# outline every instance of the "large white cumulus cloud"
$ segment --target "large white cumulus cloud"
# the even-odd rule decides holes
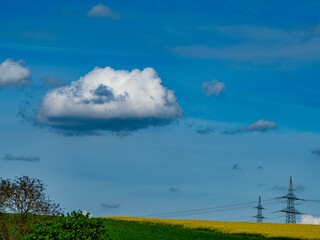
[[[0,88],[3,88],[7,87],[12,86],[16,88],[22,88],[27,85],[30,84],[31,70],[25,66],[23,64],[21,61],[17,62],[10,59],[6,60],[0,64]]]
[[[136,68],[130,72],[125,70],[115,70],[109,67],[103,68],[96,68],[77,81],[72,82],[69,86],[58,88],[48,92],[43,99],[36,118],[38,123],[65,131],[76,132],[83,132],[95,130],[108,130],[117,132],[122,131],[131,131],[152,126],[164,125],[182,116],[184,112],[177,102],[174,92],[161,85],[161,80],[153,68],[147,68],[141,71]]]

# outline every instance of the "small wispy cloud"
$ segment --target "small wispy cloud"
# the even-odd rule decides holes
[[[298,192],[302,192],[305,191],[306,188],[305,185],[299,184],[301,183],[295,183],[297,184],[293,184],[293,189]]]
[[[66,86],[67,84],[65,80],[60,79],[48,76],[41,78],[42,87],[48,87],[53,88]]]
[[[208,26],[198,27],[196,31],[212,31],[230,40],[237,40],[236,43],[216,46],[217,45],[204,45],[198,44],[182,46],[179,46],[173,49],[173,52],[179,55],[191,58],[214,59],[229,61],[248,62],[265,63],[301,61],[316,61],[320,59],[320,25],[306,29],[281,29],[248,25],[232,25],[230,26]],[[230,41],[224,41],[227,43]]]
[[[227,134],[237,134],[253,132],[265,132],[271,130],[277,129],[278,127],[276,123],[272,121],[269,121],[261,119],[247,126],[247,127],[230,130],[227,130],[222,133]]]
[[[312,153],[320,156],[320,148],[316,148],[318,149],[313,150]]]
[[[199,126],[196,131],[198,134],[209,134],[215,132],[215,129],[213,127],[207,126]]]
[[[88,17],[101,18],[106,18],[117,19],[119,18],[119,14],[115,12],[114,12],[108,7],[102,4],[97,4],[99,5],[94,6],[87,14]]]
[[[226,85],[222,82],[217,81],[219,80],[213,80],[209,82],[203,82],[202,87],[202,92],[205,93],[206,97],[211,97],[209,96],[216,95],[214,96],[219,97],[223,92],[226,88]]]
[[[305,185],[299,184],[301,183],[294,183],[293,186],[293,190],[298,192],[302,192],[305,191],[306,188]],[[278,185],[274,185],[271,189],[271,190],[280,191],[287,191],[288,189],[288,187]]]
[[[36,156],[36,157],[20,155],[21,156],[15,156],[11,154],[7,154],[1,159],[3,160],[12,161],[16,161],[31,162],[35,162],[40,161],[40,157]]]
[[[169,192],[173,193],[181,191],[179,190],[181,189],[174,187],[170,187],[169,190]]]
[[[29,115],[30,101],[26,100],[22,101],[17,113],[17,117],[18,117],[26,121],[30,121],[31,119],[31,117]]]
[[[239,164],[235,164],[232,166],[232,170],[240,170],[241,168]]]
[[[21,89],[28,85],[31,85],[30,79],[31,77],[31,70],[27,67],[25,65],[23,61],[16,61],[9,59],[6,60],[0,64],[0,88],[13,87],[19,89]]]
[[[282,191],[288,190],[288,188],[283,186],[275,185],[271,188],[271,190]]]
[[[106,203],[101,203],[101,207],[106,208],[110,208],[115,209],[120,207],[120,204],[112,202],[108,202]]]

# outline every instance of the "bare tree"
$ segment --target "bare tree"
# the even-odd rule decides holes
[[[34,178],[30,178],[26,175],[21,177],[17,177],[13,180],[0,178],[0,229],[3,239],[15,239],[18,237],[13,235],[17,234],[20,238],[30,231],[35,218],[39,218],[39,215],[52,216],[61,215],[61,209],[59,204],[54,203],[45,193],[45,187],[41,180]],[[15,225],[17,226],[17,230],[15,234],[10,231],[10,223],[12,219],[15,219]]]

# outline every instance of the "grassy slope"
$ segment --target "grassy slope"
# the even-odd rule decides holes
[[[128,221],[109,219],[104,219],[107,227],[108,227],[108,232],[112,240],[162,240],[160,239],[170,240],[225,240],[279,240],[279,238],[266,238],[259,236],[236,234],[225,234],[208,230],[202,229],[189,229],[178,226],[169,225],[161,224],[143,223]]]

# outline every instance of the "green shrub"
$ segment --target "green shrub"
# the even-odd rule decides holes
[[[36,225],[32,229],[32,233],[24,238],[26,240],[50,240],[48,239],[65,240],[109,240],[110,238],[107,233],[106,227],[101,219],[95,218],[89,218],[89,214],[83,215],[81,211],[74,211],[70,214],[64,215],[57,217],[53,220],[49,221],[46,221]]]

